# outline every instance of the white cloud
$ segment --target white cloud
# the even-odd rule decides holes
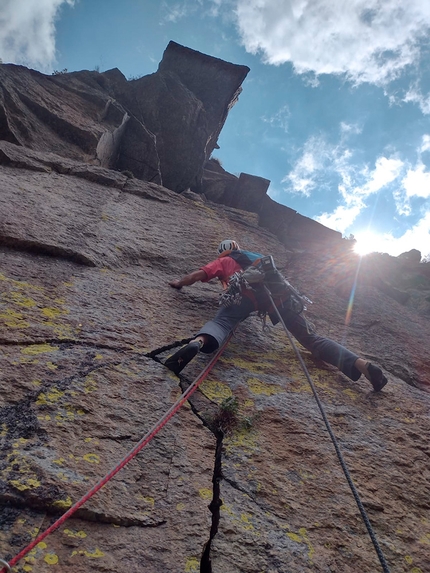
[[[392,240],[392,244],[391,253],[389,254],[397,255],[415,248],[421,251],[422,257],[428,257],[430,254],[430,210],[425,212],[423,216],[414,226],[407,230],[403,236]]]
[[[397,212],[402,215],[410,215],[412,212],[411,199],[416,198],[420,198],[425,200],[430,199],[430,172],[426,171],[426,167],[422,160],[422,154],[430,151],[430,135],[426,134],[422,137],[421,145],[417,148],[417,160],[414,167],[409,166],[401,182],[401,185],[393,194],[396,204]]]
[[[361,212],[368,207],[366,200],[386,187],[400,177],[404,170],[404,162],[396,158],[380,157],[376,160],[374,170],[369,170],[367,166],[359,172],[349,164],[351,153],[347,150],[343,150],[342,154],[333,157],[331,167],[340,179],[338,189],[342,203],[331,213],[325,212],[314,219],[331,228],[344,233],[349,229]]]
[[[37,68],[47,72],[55,61],[55,22],[62,4],[74,5],[75,0],[0,0],[0,57],[4,63],[15,63]]]
[[[272,64],[292,63],[297,73],[332,74],[344,74],[355,82],[369,82],[383,85],[396,77],[407,67],[418,62],[420,55],[420,43],[425,41],[430,28],[430,3],[422,0],[409,0],[403,3],[398,0],[321,0],[237,0],[236,12],[238,29],[245,47],[251,53],[261,53],[265,61]]]
[[[348,228],[352,225],[360,213],[362,209],[361,201],[358,200],[352,207],[342,206],[337,207],[333,213],[324,213],[320,216],[314,218],[320,223],[330,228],[338,231],[344,234]]]
[[[363,240],[369,242],[369,232],[372,233],[372,246],[376,251],[388,253],[395,256],[414,248],[420,250],[423,257],[428,257],[430,253],[430,213],[428,199],[430,199],[430,172],[426,170],[421,158],[421,154],[430,151],[430,135],[424,135],[420,145],[417,149],[417,162],[413,168],[397,157],[379,157],[371,171],[367,166],[359,172],[347,163],[350,157],[344,149],[340,154],[340,148],[336,148],[338,156],[333,150],[333,162],[332,167],[341,179],[338,189],[340,196],[340,204],[331,212],[326,212],[314,218],[324,225],[345,234],[353,233],[359,241],[361,236]],[[368,207],[367,199],[384,189],[389,189],[396,203],[397,212],[401,215],[408,216],[412,215],[419,220],[400,237],[394,237],[391,233],[379,234],[367,228],[360,232],[354,228],[354,224],[360,213]],[[424,199],[421,215],[416,208],[412,209],[411,202],[412,198]]]
[[[374,170],[369,174],[368,181],[360,188],[355,189],[354,193],[358,192],[366,197],[378,191],[399,177],[404,166],[404,162],[398,159],[394,158],[379,157],[376,161]],[[364,171],[366,174],[367,170]]]
[[[186,0],[185,1],[172,4],[172,3],[163,2],[162,7],[165,13],[162,20],[164,24],[164,22],[171,23],[175,23],[183,18],[187,16],[188,12],[189,12]]]
[[[403,161],[395,157],[388,157],[382,156],[378,158],[372,171],[366,166],[359,170],[351,160],[353,154],[347,146],[347,138],[350,134],[359,133],[359,126],[340,123],[340,142],[336,145],[330,144],[320,137],[311,137],[305,144],[302,154],[298,159],[292,170],[282,179],[282,183],[288,183],[284,191],[300,194],[309,197],[316,188],[320,180],[326,180],[331,177],[338,180],[338,191],[345,208],[351,209],[351,213],[359,214],[356,209],[360,210],[365,207],[365,200],[399,178],[404,171],[405,165]],[[336,212],[331,215],[326,213],[321,216],[325,218],[333,216],[337,220]],[[427,141],[423,139],[423,146]]]
[[[357,135],[361,133],[362,133],[362,127],[361,127],[357,124],[349,124],[345,122],[341,122],[340,124],[340,128],[341,134],[347,136],[351,134],[353,135]]]
[[[419,149],[419,153],[421,154],[427,151],[430,151],[430,136],[429,134],[425,134],[422,138],[422,143]]]
[[[222,7],[224,0],[211,0],[211,5],[209,9],[209,12],[211,16],[216,17],[218,16]]]
[[[267,123],[274,127],[278,127],[282,129],[286,132],[288,132],[288,127],[291,114],[290,110],[288,105],[283,105],[277,112],[271,116],[263,116],[262,120]]]
[[[406,174],[406,175],[402,181],[402,184],[406,192],[406,196],[409,200],[412,197],[430,198],[430,172],[426,171],[426,167],[423,163],[419,162],[414,169],[409,169]]]
[[[207,14],[212,17],[216,17],[220,16],[224,18],[225,14],[233,0],[211,0],[209,5],[206,0],[181,0],[174,2],[171,0],[164,0],[161,4],[161,9],[163,15],[160,24],[175,24],[179,21],[195,14],[200,11],[199,18],[200,18]]]
[[[291,171],[282,179],[281,183],[287,183],[286,192],[301,194],[308,197],[316,186],[318,177],[328,163],[332,163],[335,159],[336,153],[336,148],[326,143],[323,138],[313,136],[305,143],[302,155],[299,158]]]
[[[292,193],[297,193],[309,197],[311,193],[317,186],[319,181],[325,179],[324,175],[330,173],[335,174],[340,178],[342,189],[350,187],[354,169],[349,163],[351,152],[346,146],[347,133],[341,124],[340,128],[341,132],[341,142],[337,145],[330,144],[322,137],[313,136],[305,143],[301,157],[300,156],[293,168],[281,181],[287,184],[286,191]]]
[[[418,87],[410,87],[405,95],[402,99],[403,102],[417,104],[423,114],[426,115],[430,114],[430,95],[425,96]],[[390,99],[395,102],[397,100],[393,95]]]
[[[282,179],[281,183],[288,183],[287,191],[290,192],[305,195],[303,196],[309,197],[316,184],[314,179],[315,173],[322,169],[323,164],[322,159],[322,154],[317,151],[319,151],[317,138],[312,138],[306,143],[304,151],[289,174]]]

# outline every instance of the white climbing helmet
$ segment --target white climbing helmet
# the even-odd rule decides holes
[[[223,240],[219,245],[217,250],[218,254],[219,255],[220,255],[226,251],[239,250],[240,248],[237,242],[233,240]]]

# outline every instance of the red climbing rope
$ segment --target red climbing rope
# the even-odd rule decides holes
[[[200,374],[183,393],[180,397],[154,426],[115,467],[80,499],[73,505],[56,521],[52,525],[39,535],[26,547],[22,550],[8,563],[0,559],[0,565],[7,564],[0,571],[0,573],[6,573],[13,566],[17,563],[45,538],[59,527],[87,501],[95,494],[109,481],[151,441],[158,433],[179,410],[198,388],[210,372],[227,345],[233,334],[232,332],[220,347],[217,352]]]

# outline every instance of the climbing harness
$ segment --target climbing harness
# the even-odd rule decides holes
[[[303,295],[280,273],[276,267],[272,255],[261,258],[255,261],[254,265],[235,273],[230,277],[225,290],[219,297],[219,304],[226,307],[233,305],[240,305],[242,301],[242,296],[244,292],[251,291],[257,295],[262,292],[263,284],[267,287],[272,295],[276,300],[277,304],[288,305],[293,312],[300,314],[307,309],[307,304],[312,304],[312,301],[307,297]]]
[[[280,313],[273,300],[270,290],[265,286],[266,292],[272,303],[278,318],[284,329],[291,345],[299,361],[305,375],[310,385],[327,430],[334,446],[336,453],[345,476],[347,480],[360,512],[379,559],[384,573],[390,573],[389,567],[381,548],[379,544],[358,492],[353,482],[349,471],[341,452],[336,438],[334,434],[322,404],[319,399],[315,386],[310,376],[309,372],[299,351]]]
[[[87,501],[95,494],[136,456],[159,432],[179,410],[186,401],[191,397],[208,375],[223,352],[234,333],[233,330],[230,334],[219,348],[216,353],[199,375],[182,394],[179,398],[161,418],[118,464],[73,505],[56,521],[13,558],[9,563],[0,559],[0,565],[4,566],[0,569],[0,573],[6,573],[10,572],[12,567],[17,563],[35,547],[39,543],[59,527]]]
[[[228,281],[226,290],[219,295],[219,305],[227,307],[234,305],[240,305],[242,300],[242,294],[243,290],[253,290],[252,286],[249,283],[245,277],[243,271],[238,271],[231,276]]]
[[[260,262],[260,268],[264,275],[264,284],[269,290],[271,295],[276,299],[280,299],[280,301],[285,302],[284,298],[289,301],[290,309],[298,314],[300,314],[307,309],[307,304],[313,304],[309,298],[299,292],[279,271],[276,267],[272,256],[263,257]]]

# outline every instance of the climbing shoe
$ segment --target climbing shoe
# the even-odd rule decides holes
[[[167,358],[164,365],[177,375],[181,372],[190,361],[196,356],[200,349],[202,345],[202,343],[198,341],[193,341],[188,344],[184,346],[180,349],[174,354]]]
[[[375,366],[368,362],[366,366],[369,374],[369,379],[372,385],[375,392],[379,392],[387,384],[388,380],[379,367]]]

